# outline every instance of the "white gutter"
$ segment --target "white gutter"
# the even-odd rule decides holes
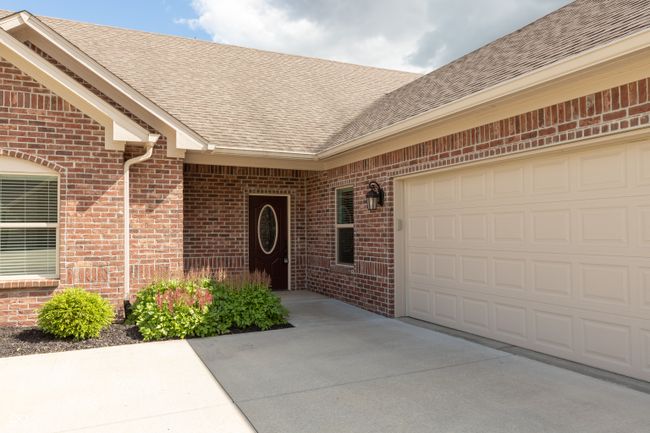
[[[151,158],[156,143],[160,136],[157,134],[150,134],[148,142],[146,144],[146,152],[142,155],[126,160],[124,166],[124,252],[124,299],[126,305],[129,302],[130,298],[130,167],[134,165],[145,161]]]

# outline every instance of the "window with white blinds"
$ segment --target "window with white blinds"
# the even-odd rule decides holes
[[[58,190],[56,176],[0,174],[0,278],[15,277],[55,277],[57,273]]]

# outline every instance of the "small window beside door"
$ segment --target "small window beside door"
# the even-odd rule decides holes
[[[350,265],[354,264],[354,191],[352,187],[344,187],[336,190],[336,260],[337,264]]]

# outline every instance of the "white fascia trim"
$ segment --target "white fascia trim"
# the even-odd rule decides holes
[[[6,30],[10,30],[25,25],[47,40],[67,55],[71,57],[81,65],[109,84],[116,90],[143,108],[162,122],[166,124],[176,132],[177,137],[168,137],[168,141],[173,141],[176,150],[181,150],[175,154],[180,156],[183,150],[207,150],[208,146],[204,139],[130,86],[63,37],[44,24],[39,19],[28,12],[23,11],[0,20],[0,27]]]
[[[573,74],[646,48],[650,47],[650,29],[646,29],[633,34],[575,55],[472,94],[442,106],[412,117],[346,142],[336,145],[318,153],[318,159],[325,159],[376,141],[411,130],[442,119],[533,87],[538,86],[568,75]]]
[[[4,30],[0,28],[0,55],[8,61],[44,85],[105,127],[106,135],[106,146],[112,149],[123,150],[125,142],[147,142],[149,138],[149,132],[81,84],[14,38]]]

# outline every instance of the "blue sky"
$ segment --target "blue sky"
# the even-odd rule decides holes
[[[247,47],[394,69],[428,72],[521,27],[569,2],[570,0],[270,0],[22,0],[0,0],[0,8],[12,10],[26,9],[35,14],[201,39]]]
[[[84,0],[22,0],[18,1],[8,0],[0,0],[0,9],[13,10],[26,10],[37,15],[41,15],[115,26],[167,34],[171,34],[210,40],[211,36],[200,28],[191,29],[188,25],[175,22],[183,18],[191,18],[196,16],[190,0]]]

